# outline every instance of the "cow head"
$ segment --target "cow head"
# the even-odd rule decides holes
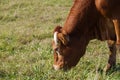
[[[69,34],[68,36],[66,32],[62,30],[62,27],[58,26],[57,26],[54,31],[54,41],[53,39],[52,45],[54,53],[54,61],[53,68],[56,70],[58,70],[62,68],[66,70],[67,69],[69,69],[77,64],[80,58],[81,57],[82,57],[85,50],[85,48],[87,46],[82,45],[82,47],[80,42],[78,41],[81,41],[75,38],[70,38]],[[82,44],[86,44],[85,40],[84,42],[83,40]],[[84,48],[84,49],[80,49],[80,48]]]

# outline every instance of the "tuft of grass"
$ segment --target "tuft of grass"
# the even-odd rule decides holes
[[[59,71],[56,71],[52,69],[53,59],[53,52],[51,46],[52,37],[53,33],[52,33],[55,26],[58,25],[63,25],[72,4],[73,4],[73,0],[28,0],[0,0],[0,63],[0,80],[119,80],[120,78],[120,63],[119,65],[120,59],[118,54],[117,57],[117,63],[116,68],[112,70],[107,74],[105,74],[102,70],[106,64],[108,59],[108,53],[109,53],[106,42],[101,42],[97,40],[92,40],[89,44],[87,48],[86,55],[84,55],[79,62],[76,67],[75,67],[68,71],[64,72],[63,70]]]

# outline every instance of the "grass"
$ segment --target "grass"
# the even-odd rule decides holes
[[[87,48],[86,55],[82,57],[77,66],[66,72],[62,71],[56,71],[52,69],[53,59],[52,49],[51,46],[52,34],[53,28],[57,25],[63,25],[65,21],[67,15],[72,4],[72,0],[66,0],[68,1],[62,0],[0,0],[0,80],[119,80],[120,78],[120,63],[119,65],[120,59],[118,54],[117,59],[117,68],[110,71],[107,75],[102,72],[102,70],[106,64],[108,59],[108,53],[109,53],[106,42],[101,42],[97,40],[95,40],[91,41]]]

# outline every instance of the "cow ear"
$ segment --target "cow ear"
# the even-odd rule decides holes
[[[68,46],[69,40],[69,36],[62,33],[58,33],[58,38],[62,44],[66,46],[67,44]]]
[[[53,32],[53,33],[57,32],[60,33],[62,28],[61,26],[56,26]]]
[[[69,41],[69,37],[64,30],[63,31],[61,26],[57,26],[54,30],[54,41],[56,45],[63,43],[61,44],[66,45],[67,45]]]

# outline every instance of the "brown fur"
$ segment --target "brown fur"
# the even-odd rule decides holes
[[[114,24],[112,20],[112,19],[116,17],[117,19],[117,10],[116,13],[114,11],[108,15],[109,10],[106,12],[105,13],[100,11],[99,9],[100,7],[96,5],[97,0],[74,0],[74,3],[67,18],[63,28],[59,27],[55,28],[54,32],[58,31],[58,35],[60,34],[65,35],[64,36],[58,36],[59,42],[60,40],[61,44],[60,46],[56,46],[56,49],[52,48],[54,49],[54,67],[55,69],[66,68],[70,68],[76,65],[80,59],[85,53],[86,48],[90,40],[94,39],[98,39],[103,41],[104,40],[111,40],[107,42],[111,47],[108,48],[112,48],[115,50],[114,48],[116,39],[116,36],[114,28]],[[116,52],[110,49],[111,54],[109,59],[108,62],[108,66],[104,69],[106,70],[110,69],[109,68],[115,64],[116,59],[117,58],[112,56],[115,56]],[[70,41],[65,40],[67,39],[66,38],[65,36],[70,36],[69,37]],[[57,51],[55,51],[59,49],[59,54],[57,54]],[[110,7],[110,10],[114,8],[112,7],[114,6]],[[52,45],[55,46],[54,42],[54,40]],[[67,45],[63,43],[66,42],[67,42],[67,44]],[[115,16],[113,18],[113,12]],[[113,43],[110,43],[110,41],[113,41]],[[115,0],[112,2],[117,1],[119,0]],[[115,6],[115,8],[116,10],[117,6]],[[113,62],[112,60],[113,58]]]
[[[98,10],[103,16],[112,20],[114,24],[116,34],[117,40],[116,42],[119,46],[120,44],[120,7],[119,3],[120,5],[120,0],[95,0],[95,3]]]

